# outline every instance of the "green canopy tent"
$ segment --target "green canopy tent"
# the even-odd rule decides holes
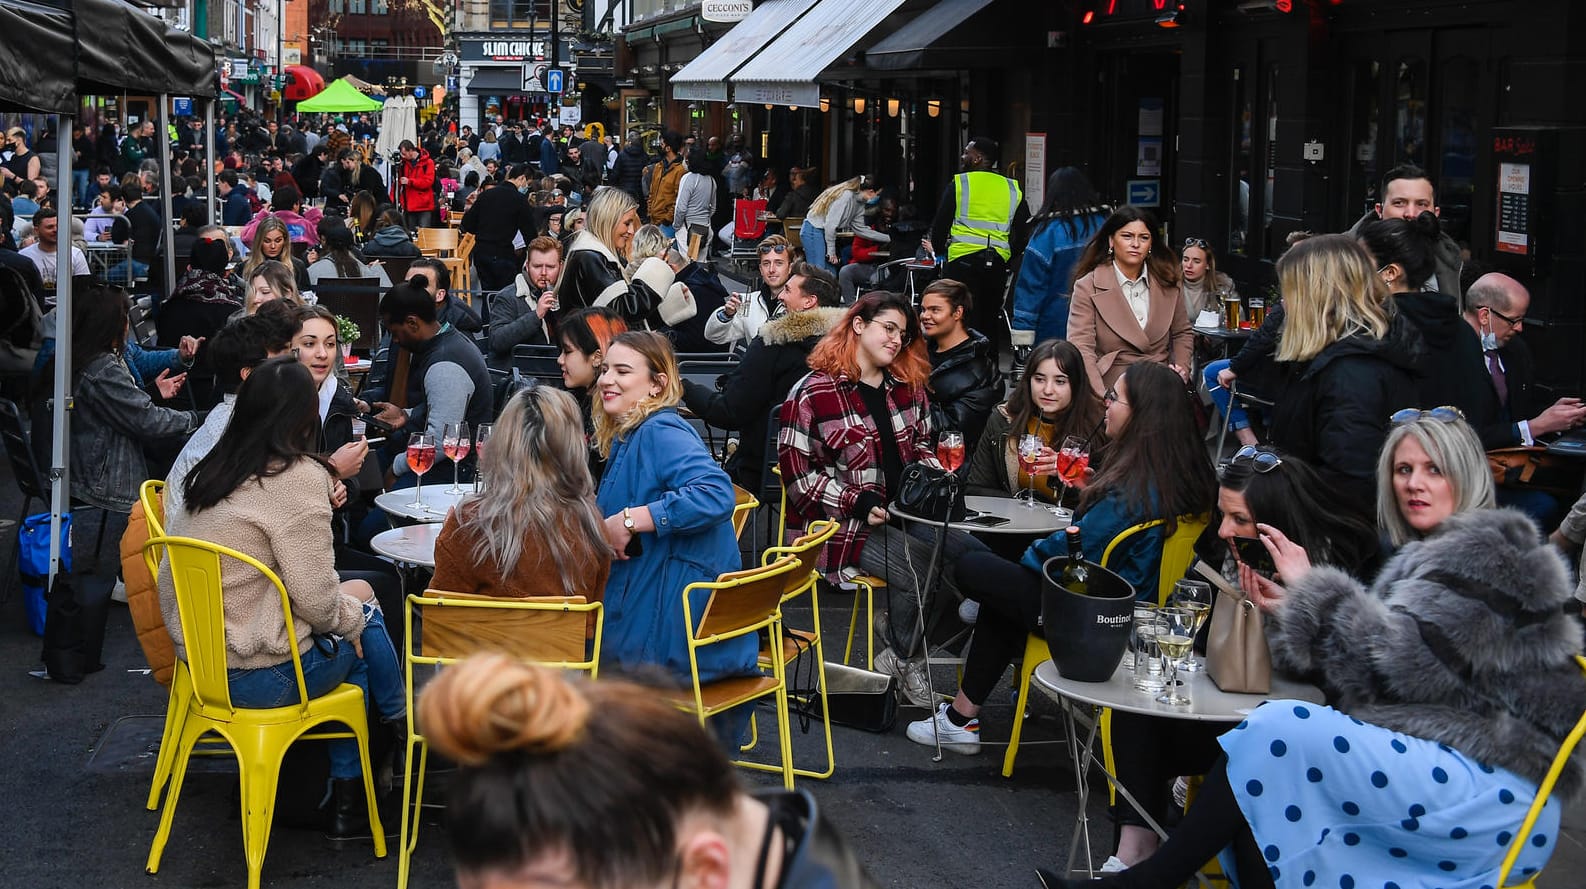
[[[323,91],[309,99],[297,103],[296,110],[301,113],[328,113],[378,111],[383,107],[380,102],[362,94],[344,77],[329,84]]]

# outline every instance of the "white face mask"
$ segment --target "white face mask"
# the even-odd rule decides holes
[[[1500,347],[1494,331],[1492,330],[1490,317],[1480,335],[1482,349],[1485,351],[1492,351],[1496,350]]]

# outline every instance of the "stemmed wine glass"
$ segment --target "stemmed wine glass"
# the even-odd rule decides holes
[[[483,464],[486,445],[493,432],[493,424],[487,423],[480,423],[475,430],[473,448],[476,460],[476,476],[474,484],[474,489],[476,493],[482,490],[484,481],[483,472]]]
[[[1158,649],[1169,662],[1171,669],[1167,685],[1154,700],[1159,703],[1176,707],[1187,707],[1192,703],[1187,693],[1187,685],[1181,689],[1178,682],[1180,666],[1192,649],[1197,619],[1189,609],[1166,606],[1158,611],[1163,626],[1156,640]]]
[[[459,483],[460,462],[467,457],[471,449],[470,429],[466,422],[446,423],[443,432],[443,450],[446,457],[454,463],[454,484],[446,490],[446,494],[457,495],[466,493]]]
[[[407,446],[407,462],[418,479],[415,487],[415,500],[409,505],[412,509],[426,508],[421,495],[422,477],[435,464],[436,454],[436,445],[434,436],[428,433],[419,433],[410,437]]]
[[[1027,433],[1020,436],[1018,440],[1019,466],[1029,478],[1029,483],[1025,489],[1020,491],[1017,497],[1025,508],[1036,509],[1034,488],[1035,478],[1036,458],[1044,447],[1044,443],[1039,435]]]
[[[941,433],[936,450],[937,457],[943,468],[951,472],[956,472],[963,464],[965,457],[965,442],[961,432],[954,430],[946,430]]]
[[[1057,469],[1059,477],[1063,484],[1063,489],[1058,499],[1059,506],[1066,499],[1066,495],[1072,484],[1082,478],[1089,466],[1090,458],[1089,440],[1076,435],[1069,435],[1064,438],[1057,455]]]
[[[1210,615],[1212,604],[1212,589],[1210,584],[1204,581],[1183,579],[1176,582],[1167,602],[1170,606],[1190,611],[1195,618],[1194,633],[1197,637]],[[1181,667],[1181,671],[1191,673],[1203,671],[1205,666],[1195,658],[1192,651]]]

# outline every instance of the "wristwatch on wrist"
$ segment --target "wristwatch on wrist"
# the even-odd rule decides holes
[[[631,516],[630,507],[624,507],[622,512],[623,518],[623,527],[631,533],[635,532],[635,524]]]

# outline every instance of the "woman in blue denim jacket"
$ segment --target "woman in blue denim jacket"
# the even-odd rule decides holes
[[[1026,347],[1053,338],[1066,338],[1069,309],[1075,266],[1087,242],[1100,227],[1111,208],[1102,205],[1094,188],[1082,172],[1074,167],[1064,167],[1054,172],[1048,181],[1045,201],[1040,212],[1032,220],[1033,232],[1023,254],[1013,294],[1013,345]]]
[[[742,567],[731,520],[735,499],[731,481],[710,455],[696,432],[673,409],[681,398],[681,380],[669,341],[658,333],[638,331],[619,334],[607,349],[605,367],[595,386],[600,404],[594,419],[598,449],[608,460],[596,497],[615,560],[606,588],[602,662],[627,670],[641,665],[659,665],[679,680],[688,681],[689,665],[681,593],[688,583],[714,580],[722,574]],[[702,680],[754,672],[758,653],[756,639],[746,637],[704,648],[698,657]],[[696,622],[710,596],[702,591],[689,597]]]

